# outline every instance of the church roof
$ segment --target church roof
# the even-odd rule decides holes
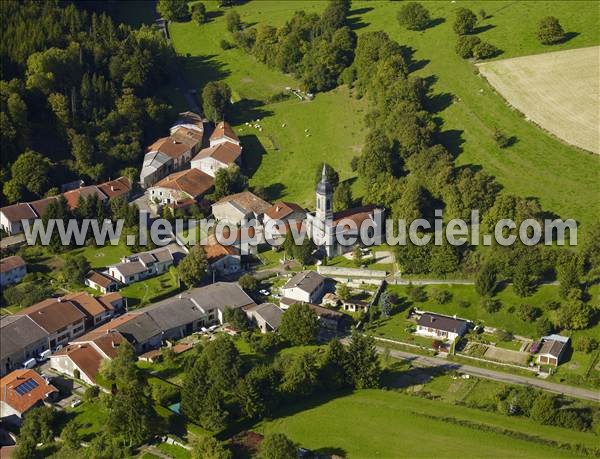
[[[319,194],[325,195],[326,194],[331,194],[333,191],[333,187],[329,181],[327,175],[326,165],[325,164],[323,165],[322,176],[321,181],[318,183],[316,191]]]

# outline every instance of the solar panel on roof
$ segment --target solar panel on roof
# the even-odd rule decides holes
[[[19,395],[23,395],[29,392],[38,387],[38,383],[34,380],[33,379],[29,379],[15,388],[15,390]]]

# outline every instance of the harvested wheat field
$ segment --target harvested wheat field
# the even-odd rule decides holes
[[[524,114],[527,118],[566,142],[600,155],[600,47],[597,46],[487,62],[478,65],[480,72],[499,93],[513,106]]]

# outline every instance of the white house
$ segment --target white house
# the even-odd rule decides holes
[[[113,278],[109,276],[96,271],[91,270],[86,276],[84,281],[85,285],[89,287],[100,291],[105,294],[110,292],[114,292],[118,290],[118,282]]]
[[[164,248],[149,252],[145,252],[124,257],[119,264],[113,265],[108,268],[109,275],[126,285],[143,279],[161,274],[167,271],[174,261],[173,256],[168,248]]]
[[[96,377],[104,360],[111,360],[117,355],[120,344],[126,340],[117,330],[107,330],[105,331],[93,331],[71,342],[66,346],[61,349],[50,356],[50,367],[58,372],[69,375],[71,377],[77,377],[87,383],[92,385],[96,384]]]
[[[242,148],[238,145],[233,143],[225,142],[201,150],[191,161],[191,167],[198,169],[214,178],[218,169],[226,168],[235,163],[239,165],[241,156]]]
[[[282,288],[282,297],[299,302],[319,304],[324,291],[326,278],[314,271],[304,271],[293,276]]]
[[[465,320],[433,313],[429,312],[425,312],[418,318],[416,334],[440,340],[454,341],[457,337],[461,337],[468,329],[469,322]]]
[[[207,174],[197,169],[189,169],[182,171],[173,173],[159,181],[148,189],[148,193],[150,200],[161,205],[177,204],[192,200],[197,201],[214,186],[214,179]]]
[[[229,123],[222,121],[215,128],[209,139],[210,146],[214,146],[223,143],[232,143],[240,146],[240,141]]]
[[[27,272],[26,264],[22,257],[18,256],[10,256],[0,260],[0,286],[4,286],[20,282]]]

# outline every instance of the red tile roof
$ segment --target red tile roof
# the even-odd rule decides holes
[[[249,191],[245,191],[240,193],[235,194],[224,197],[215,203],[214,205],[219,205],[225,203],[232,202],[245,209],[253,212],[257,214],[262,214],[271,207],[271,204],[262,199]]]
[[[123,176],[114,180],[103,183],[97,186],[108,198],[120,197],[128,194],[131,190],[131,182],[129,178]]]
[[[73,190],[67,192],[63,194],[68,204],[70,209],[76,209],[78,205],[78,201],[80,197],[87,198],[92,196],[96,196],[103,201],[107,199],[107,196],[103,193],[102,193],[98,187],[94,185],[89,185],[91,186],[86,186]]]
[[[288,202],[279,201],[272,205],[264,214],[273,219],[282,219],[286,217],[295,212],[303,213],[305,211],[302,207],[297,204]]]
[[[33,201],[29,203],[30,207],[34,210],[39,218],[43,217],[49,205],[58,198],[54,196],[52,197],[44,198],[39,200]]]
[[[152,145],[148,147],[148,152],[158,151],[174,159],[178,158],[191,149],[190,147],[184,143],[180,142],[175,139],[171,137],[165,137],[155,141]]]
[[[238,250],[233,246],[224,246],[217,243],[209,244],[203,246],[206,255],[207,261],[211,264],[217,261],[226,256],[231,255],[239,255]]]
[[[35,219],[37,216],[34,210],[26,203],[18,203],[12,205],[1,208],[0,210],[6,217],[9,221],[14,222],[24,220]]]
[[[18,315],[27,315],[43,329],[50,333],[54,333],[61,329],[77,322],[85,318],[85,314],[76,307],[72,302],[62,300],[58,298],[50,298],[22,310]]]
[[[160,187],[167,188],[183,192],[195,199],[199,197],[211,189],[214,184],[214,178],[197,169],[190,169],[171,174],[154,185],[154,187]]]
[[[222,120],[215,128],[209,140],[212,141],[226,137],[239,142],[239,139],[233,130],[230,124]]]
[[[35,371],[27,369],[16,370],[3,377],[0,381],[0,401],[6,403],[16,411],[21,414],[36,406],[39,403],[44,401],[49,394],[58,391],[55,387],[49,384]],[[17,390],[18,387],[27,382],[31,389],[21,394],[22,390]],[[32,385],[30,381],[35,382]]]
[[[63,299],[64,300],[72,302],[76,306],[83,312],[90,317],[94,317],[103,313],[107,311],[106,306],[93,296],[86,292],[74,292],[76,293],[71,293],[64,296]]]
[[[115,280],[110,277],[96,271],[91,271],[86,275],[86,279],[104,288],[108,288],[108,287],[116,282]]]
[[[12,270],[17,268],[25,266],[26,264],[22,257],[18,256],[10,256],[0,260],[0,272],[4,273]]]
[[[240,156],[242,150],[240,146],[230,142],[222,143],[203,149],[191,160],[196,161],[205,158],[211,157],[220,162],[229,165],[234,163]]]
[[[104,360],[100,353],[90,344],[87,344],[70,344],[52,355],[57,356],[68,356],[79,369],[83,373],[93,382],[95,383],[97,374],[98,374],[103,360]]]

